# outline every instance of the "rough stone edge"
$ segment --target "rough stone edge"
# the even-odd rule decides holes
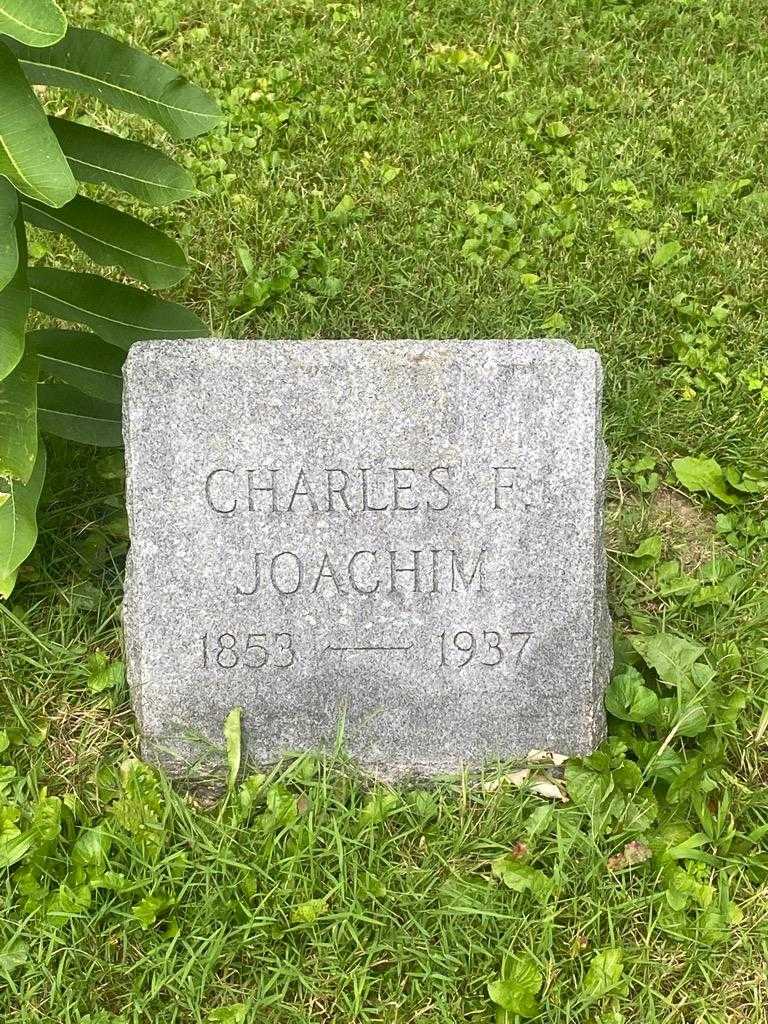
[[[126,673],[132,706],[137,721],[142,757],[145,753],[142,693],[142,681],[140,667],[140,652],[133,612],[136,586],[132,547],[133,525],[132,447],[129,427],[131,398],[131,378],[130,365],[137,360],[131,357],[134,349],[146,347],[147,343],[138,342],[129,352],[123,367],[122,430],[124,446],[125,468],[126,511],[129,525],[129,547],[126,558],[123,598],[121,613],[125,654]]]
[[[571,341],[561,338],[401,338],[320,338],[298,339],[201,337],[192,339],[175,338],[171,339],[152,339],[136,341],[129,349],[123,368],[124,392],[123,408],[124,414],[128,404],[124,397],[130,377],[141,371],[148,364],[141,365],[147,355],[151,366],[151,357],[157,354],[169,353],[191,347],[222,343],[234,346],[271,346],[284,345],[323,346],[333,344],[367,345],[374,346],[381,344],[423,345],[438,344],[458,346],[486,343],[508,344],[512,346],[533,345],[542,353],[566,354],[577,357],[587,352],[597,355],[594,349],[579,349]]]
[[[593,712],[591,728],[593,750],[605,738],[607,726],[604,697],[609,680],[613,663],[613,638],[607,591],[607,559],[604,529],[604,510],[610,453],[604,440],[602,422],[603,394],[603,371],[598,352],[591,350],[583,350],[595,366],[595,466],[594,491],[595,495],[593,605],[593,641],[592,700]]]

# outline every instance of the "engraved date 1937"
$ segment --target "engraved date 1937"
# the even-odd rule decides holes
[[[463,668],[472,662],[487,667],[496,667],[508,658],[512,658],[515,666],[519,664],[525,649],[533,634],[529,632],[510,632],[486,629],[471,631],[467,630],[445,631],[437,635],[440,646],[440,667]]]

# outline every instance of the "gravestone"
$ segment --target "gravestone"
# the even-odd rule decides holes
[[[222,762],[223,722],[232,707],[241,707],[245,750],[253,763],[268,764],[291,752],[332,748],[339,737],[356,762],[384,776],[440,774],[541,749],[576,754],[591,751],[604,733],[603,695],[611,660],[601,523],[606,454],[600,429],[601,371],[598,355],[561,341],[255,341],[195,340],[142,342],[132,347],[125,368],[124,425],[131,543],[124,612],[129,680],[147,755],[176,773],[202,770]]]

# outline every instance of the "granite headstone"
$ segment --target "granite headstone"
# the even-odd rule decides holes
[[[189,340],[134,344],[125,365],[124,422],[131,545],[124,612],[129,680],[147,755],[177,773],[208,769],[221,760],[223,721],[232,707],[241,707],[246,754],[253,763],[270,764],[289,753],[333,747],[339,738],[358,764],[386,776],[445,773],[542,748],[575,755],[593,750],[604,730],[603,693],[611,663],[602,524],[606,455],[601,433],[601,368],[597,354],[560,341],[272,341]]]

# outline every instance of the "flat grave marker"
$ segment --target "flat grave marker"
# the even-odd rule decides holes
[[[388,777],[445,773],[542,749],[574,754],[592,750],[604,732],[603,694],[611,662],[602,525],[606,457],[600,429],[601,371],[597,355],[559,341],[256,341],[195,340],[141,342],[131,349],[125,368],[124,421],[131,542],[124,612],[129,680],[147,755],[176,773],[206,770],[221,760],[223,719],[234,706],[242,708],[246,756],[266,765],[289,753],[333,747],[342,721],[344,744],[360,765]]]

